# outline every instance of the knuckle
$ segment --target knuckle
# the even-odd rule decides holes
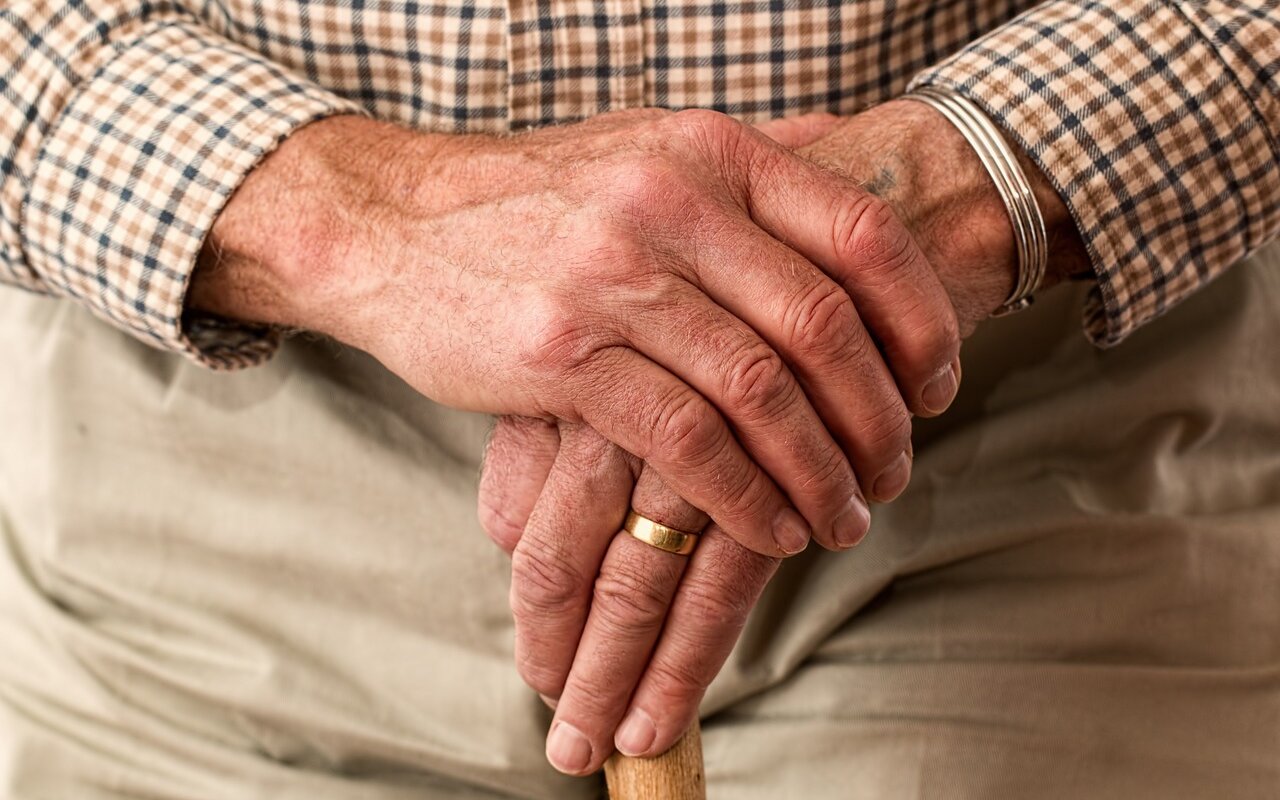
[[[730,575],[714,581],[687,581],[682,587],[682,602],[690,612],[708,628],[715,629],[735,629],[745,622],[751,606],[750,601],[739,592],[740,576]]]
[[[719,453],[726,443],[727,430],[712,407],[691,391],[682,391],[674,393],[663,405],[654,426],[658,444],[664,458],[673,462],[693,466],[705,463]]]
[[[637,155],[622,160],[614,166],[609,177],[610,183],[608,188],[609,206],[613,216],[625,219],[652,215],[654,209],[661,206],[658,200],[669,196],[681,185],[671,165],[663,159],[645,155]]]
[[[649,668],[649,678],[654,689],[665,698],[679,701],[699,697],[710,682],[710,671],[705,663],[705,657],[694,648],[686,648],[679,658],[670,657],[653,662]]]
[[[830,356],[836,354],[844,356],[854,337],[859,321],[853,300],[842,288],[832,282],[819,282],[795,302],[788,316],[792,321],[790,327],[790,339],[795,349],[805,354]]]
[[[886,403],[863,417],[859,426],[859,440],[875,461],[887,463],[908,447],[911,436],[911,418],[901,400]],[[873,477],[879,470],[866,476]]]
[[[765,514],[775,511],[776,507],[773,485],[763,472],[755,468],[750,462],[744,461],[741,471],[737,477],[729,480],[730,491],[729,496],[737,499],[734,509],[739,519],[758,522],[770,518]]]
[[[766,343],[758,342],[747,346],[734,358],[724,376],[722,398],[727,407],[756,420],[773,418],[793,401],[795,385],[784,362]]]
[[[705,187],[674,159],[664,156],[645,155],[626,159],[615,167],[602,194],[603,199],[594,223],[595,234],[587,234],[597,259],[613,280],[625,280],[628,276],[654,272],[655,261],[663,262],[663,249],[654,245],[678,236],[698,234],[697,223],[709,216],[714,208]]]
[[[632,279],[625,281],[626,305],[630,312],[646,319],[656,319],[669,312],[674,308],[684,309],[689,307],[690,297],[692,293],[687,282],[677,276],[674,270],[664,270],[647,274],[638,274]],[[700,313],[694,310],[695,315]]]
[[[959,324],[952,304],[941,286],[914,285],[914,281],[898,281],[886,288],[893,292],[892,305],[893,319],[879,331],[886,361],[895,370],[900,382],[913,383],[916,378],[931,376],[948,364],[959,354],[961,343]]]
[[[909,262],[914,252],[914,244],[910,234],[888,202],[873,195],[864,195],[842,205],[833,216],[832,241],[834,251],[840,259],[855,263],[863,270],[879,274],[886,280]]]
[[[700,471],[698,478],[700,488],[709,499],[702,507],[710,517],[744,534],[751,532],[762,533],[765,525],[777,508],[777,496],[771,481],[749,458],[722,458],[724,447],[710,451],[698,463],[688,462],[695,467],[710,467]]]
[[[602,623],[612,630],[621,630],[633,635],[648,626],[657,625],[665,616],[669,598],[658,584],[639,571],[617,569],[604,571],[596,580],[592,603],[593,612],[600,615]]]
[[[716,561],[711,572],[715,580],[732,583],[739,588],[738,597],[748,612],[758,599],[762,591],[782,562],[780,558],[762,555],[743,547],[731,539],[721,538],[717,552],[721,555]]]
[[[502,415],[497,418],[485,447],[482,464],[483,475],[495,469],[500,473],[506,473],[513,462],[518,461],[524,454],[546,452],[554,453],[558,448],[560,435],[558,423],[544,418],[513,415]]]
[[[845,455],[838,448],[832,447],[824,450],[820,462],[799,481],[798,490],[812,497],[830,502],[833,498],[833,494],[840,495],[849,479],[850,472]]]
[[[594,429],[582,423],[564,423],[557,456],[564,454],[565,460],[559,472],[580,480],[592,490],[599,490],[614,466],[621,460],[625,461],[628,454]]]
[[[677,112],[672,118],[673,135],[692,146],[695,152],[699,152],[724,165],[740,164],[744,157],[752,158],[761,148],[751,147],[752,137],[747,126],[723,113],[706,109],[688,109]]]
[[[511,601],[513,614],[519,618],[539,617],[561,612],[583,602],[587,580],[569,563],[545,551],[530,547],[517,547],[513,555]]]
[[[598,327],[591,324],[590,320],[564,303],[545,296],[527,303],[523,312],[525,323],[520,329],[520,339],[517,345],[521,360],[537,373],[557,375],[569,371],[587,361],[602,344]]]
[[[873,339],[859,324],[846,344],[841,354],[846,363],[862,365],[864,369],[875,363],[876,359],[881,357]]]
[[[719,140],[738,135],[744,127],[741,123],[725,114],[714,110],[698,108],[691,108],[676,112],[669,119],[679,132],[692,138],[704,140]]]
[[[744,460],[717,474],[710,485],[718,498],[722,498],[722,507],[716,517],[725,523],[749,529],[759,529],[764,521],[769,520],[776,507],[772,485],[766,477],[748,461]]]

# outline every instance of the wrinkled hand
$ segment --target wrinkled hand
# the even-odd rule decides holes
[[[615,747],[629,755],[653,755],[668,749],[691,723],[707,686],[722,667],[760,593],[780,562],[744,548],[715,525],[706,528],[691,556],[674,555],[650,546],[620,530],[628,505],[651,519],[685,530],[701,530],[707,518],[667,489],[656,473],[585,426],[506,416],[499,420],[487,449],[481,487],[481,515],[487,532],[513,556],[511,601],[516,627],[516,662],[522,678],[556,707],[547,743],[548,760],[561,771],[582,775],[598,770]]]
[[[517,660],[522,676],[547,698],[560,698],[547,750],[553,765],[578,774],[598,768],[614,745],[629,755],[655,755],[671,745],[692,719],[703,692],[721,666],[778,561],[745,550],[712,526],[689,561],[649,548],[619,531],[632,479],[640,477],[629,503],[643,514],[676,527],[695,529],[705,518],[668,491],[637,460],[583,427],[560,428],[537,420],[506,418],[499,420],[486,457],[479,507],[486,530],[507,552],[514,552],[512,600],[517,626]],[[926,107],[896,102],[844,121],[818,116],[770,123],[771,135],[805,146],[807,157],[857,178],[896,204],[940,272],[966,335],[1006,297],[1014,277],[1011,234],[1003,209],[965,143]],[[1063,225],[1065,210],[1041,179],[1036,188],[1058,238],[1050,284],[1083,263],[1078,238]],[[924,137],[933,163],[927,168],[902,158]]]
[[[720,113],[643,110],[603,115],[584,123],[512,137],[424,135],[362,118],[336,117],[305,126],[252,173],[219,218],[192,288],[193,307],[318,331],[366,350],[424,394],[453,407],[585,423],[655,469],[665,482],[747,547],[770,556],[799,552],[812,535],[829,548],[849,547],[865,534],[869,520],[864,493],[883,500],[899,492],[909,476],[909,412],[939,412],[952,398],[959,337],[945,292],[888,204]]]
[[[653,755],[667,749],[691,722],[704,691],[727,657],[751,608],[780,562],[742,547],[715,525],[706,528],[692,556],[676,556],[650,547],[619,531],[628,505],[654,520],[683,530],[703,530],[708,518],[668,489],[654,470],[585,426],[509,416],[499,419],[486,451],[480,489],[480,516],[487,533],[513,557],[511,601],[516,628],[515,661],[524,680],[557,708],[548,740],[548,758],[557,768],[575,775],[597,771],[616,746],[629,755]],[[834,116],[818,114],[768,123],[766,133],[789,146],[814,142],[838,121]]]

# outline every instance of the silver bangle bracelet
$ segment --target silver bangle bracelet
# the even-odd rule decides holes
[[[961,95],[939,87],[925,86],[901,97],[927,104],[945,117],[961,133],[972,148],[993,182],[1009,215],[1018,259],[1018,271],[1015,285],[1008,298],[992,315],[1001,316],[1025,309],[1032,304],[1034,293],[1043,281],[1048,261],[1047,235],[1043,216],[1030,184],[1015,155],[998,129],[976,105]]]

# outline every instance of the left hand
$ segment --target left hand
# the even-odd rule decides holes
[[[729,655],[750,610],[780,562],[747,550],[712,526],[690,558],[663,553],[619,531],[628,506],[653,519],[686,531],[699,529],[707,519],[667,490],[651,470],[588,428],[509,417],[500,419],[486,456],[480,499],[481,520],[491,536],[513,556],[512,606],[516,621],[516,660],[524,680],[557,705],[548,743],[548,758],[561,771],[582,775],[598,769],[615,747],[630,755],[654,755],[670,747],[690,723],[704,691]],[[821,114],[769,123],[765,131],[828,167],[850,175],[891,203],[914,234],[949,294],[965,337],[1007,297],[1015,276],[1015,253],[1007,215],[987,176],[962,137],[927,106],[901,100],[843,120]],[[1051,231],[1054,259],[1046,284],[1088,263],[1064,207],[1042,177],[1029,170]]]

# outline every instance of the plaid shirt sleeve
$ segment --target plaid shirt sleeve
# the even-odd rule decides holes
[[[943,84],[976,102],[1019,143],[1057,188],[1072,213],[1088,249],[1098,285],[1085,310],[1086,331],[1101,346],[1113,345],[1181,300],[1280,232],[1280,8],[1276,0],[1197,0],[1193,2],[1050,0],[993,31],[915,79],[911,85]]]
[[[230,194],[254,165],[293,129],[326,114],[357,111],[357,107],[218,36],[165,0],[17,0],[0,9],[0,280],[31,290],[73,298],[106,320],[149,343],[182,352],[212,367],[229,367],[261,361],[276,345],[272,331],[208,320],[182,319],[185,289],[206,233]]]
[[[0,281],[75,299],[141,339],[219,368],[254,363],[275,347],[271,331],[182,315],[186,285],[207,230],[242,177],[285,136],[308,121],[333,113],[364,113],[441,130],[497,131],[555,123],[631,105],[705,106],[751,119],[827,108],[845,113],[897,93],[908,75],[948,53],[956,53],[914,81],[947,85],[978,103],[1029,153],[1066,199],[1093,259],[1098,288],[1086,311],[1086,328],[1099,344],[1114,344],[1280,232],[1280,0],[1049,0],[1008,21],[1028,0],[922,0],[908,7],[894,0],[839,0],[770,4],[739,0],[628,0],[608,15],[586,0],[556,4],[474,0],[417,2],[197,3],[180,0],[0,0]]]

